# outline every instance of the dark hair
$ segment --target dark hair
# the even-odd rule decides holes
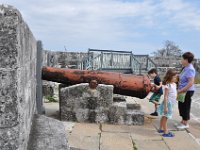
[[[164,79],[163,80],[163,85],[165,85],[171,82],[171,81],[173,77],[174,76],[178,73],[174,70],[173,69],[169,69],[165,75]]]
[[[186,52],[182,55],[183,59],[189,60],[187,61],[190,63],[193,61],[194,57],[193,53],[189,52]]]
[[[152,69],[148,71],[148,74],[153,74],[153,73],[157,74],[157,72],[156,68],[152,68]]]

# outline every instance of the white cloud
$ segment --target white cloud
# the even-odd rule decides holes
[[[166,14],[168,17],[169,21],[170,21],[177,26],[184,27],[183,30],[188,30],[192,29],[193,31],[194,27],[196,30],[200,30],[200,13],[199,9],[196,5],[191,2],[193,1],[188,2],[181,0],[163,0],[161,3],[161,9],[163,9],[164,13],[162,14]]]
[[[87,47],[106,48],[113,48],[120,49],[124,47],[124,49],[140,49],[139,47],[146,49],[154,49],[158,45],[155,40],[151,45],[150,38],[157,38],[154,36],[169,37],[173,35],[173,31],[169,28],[175,28],[181,31],[190,30],[200,32],[200,12],[197,6],[190,1],[176,0],[140,0],[142,1],[122,0],[58,0],[60,1],[52,0],[28,0],[30,1],[22,0],[4,0],[4,3],[8,3],[18,8],[22,13],[24,19],[28,24],[36,37],[44,42],[44,46],[51,49],[51,47],[59,49],[65,45],[70,45],[72,49],[77,49],[83,47],[83,49]],[[161,42],[158,39],[157,42]]]
[[[149,2],[139,2],[135,3],[129,2],[124,3],[120,1],[109,0],[105,1],[96,0],[74,1],[66,1],[62,0],[56,3],[53,1],[48,1],[48,2],[44,0],[39,3],[34,3],[28,6],[24,14],[26,14],[25,19],[30,24],[33,31],[39,38],[43,38],[44,33],[48,39],[52,41],[55,37],[59,36],[60,40],[67,41],[73,44],[76,43],[83,43],[79,41],[85,41],[85,43],[91,42],[92,43],[99,43],[95,45],[100,46],[107,42],[114,43],[118,42],[127,38],[139,38],[145,35],[135,29],[129,30],[124,24],[123,19],[126,18],[130,19],[130,23],[134,26],[138,26],[138,24],[148,26],[153,24],[152,17],[151,17],[155,10],[154,6]],[[141,18],[140,20],[136,20],[135,17]],[[122,19],[122,21],[119,20]]]

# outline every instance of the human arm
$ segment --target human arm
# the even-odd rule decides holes
[[[162,82],[159,82],[159,85],[155,85],[156,89],[160,89],[162,86]]]
[[[169,90],[167,86],[166,85],[164,96],[164,113],[167,113],[168,111],[168,107],[167,106],[168,100]]]
[[[190,87],[194,84],[194,77],[190,77],[192,78],[188,78],[188,84],[184,87],[183,88],[178,90],[178,93],[182,93],[187,92]]]
[[[154,85],[156,90],[160,89],[162,86],[162,82],[159,76],[155,77],[154,81],[155,85]]]

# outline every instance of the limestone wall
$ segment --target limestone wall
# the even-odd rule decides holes
[[[61,120],[75,121],[82,122],[108,122],[109,118],[108,117],[109,108],[110,108],[113,102],[113,86],[111,85],[98,85],[97,89],[95,90],[90,89],[87,83],[81,83],[83,84],[79,84],[64,88],[63,87],[60,91],[60,102]]]
[[[87,57],[88,54],[87,53],[77,52],[65,52],[55,51],[51,51],[45,50],[43,53],[43,66],[48,66],[61,68],[65,68],[78,69],[78,67],[80,63],[85,57]]]
[[[33,115],[36,111],[36,62],[37,46],[36,41],[31,32],[26,24],[23,20],[21,14],[14,8],[10,6],[6,6],[0,5],[0,150],[14,150],[16,149],[23,150],[27,149],[27,144],[29,139],[29,135],[31,127]]]
[[[83,84],[79,84],[68,87],[64,87],[60,89],[60,112],[61,120],[71,121],[84,122],[108,123],[116,124],[137,125],[143,125],[144,123],[144,114],[140,109],[140,105],[134,102],[128,102],[124,100],[113,98],[113,86],[111,85],[107,85],[99,84],[96,89],[90,89],[90,88],[87,83],[81,83]]]

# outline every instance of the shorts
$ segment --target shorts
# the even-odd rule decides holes
[[[166,113],[164,113],[164,100],[158,108],[157,111],[159,115],[164,116],[169,119],[173,118],[172,117],[174,106],[174,104],[173,103],[168,101],[167,104],[168,112]]]
[[[153,94],[150,98],[149,102],[153,102],[154,101],[159,102],[162,95],[163,94],[157,93],[153,93]]]

